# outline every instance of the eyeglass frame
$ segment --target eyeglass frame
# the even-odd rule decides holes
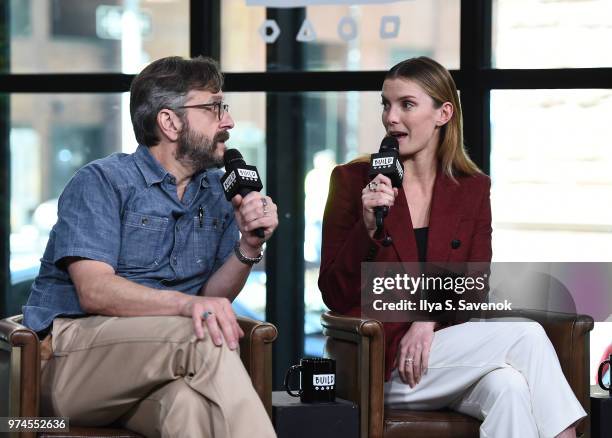
[[[177,109],[193,108],[202,109],[208,109],[212,107],[217,107],[216,111],[218,116],[218,120],[221,121],[225,113],[229,111],[229,104],[225,103],[222,101],[216,101],[218,102],[204,103],[205,104],[186,105],[177,107]]]

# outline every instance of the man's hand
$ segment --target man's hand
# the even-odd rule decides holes
[[[237,319],[230,302],[227,298],[217,297],[211,297],[191,296],[181,310],[181,315],[192,317],[194,329],[196,336],[201,340],[204,336],[204,324],[206,324],[209,333],[213,342],[216,346],[221,346],[224,340],[232,350],[237,348],[239,338],[243,337],[244,333],[238,324]]]
[[[403,382],[408,384],[411,388],[420,382],[423,373],[426,373],[431,347],[433,341],[435,322],[413,322],[410,327],[401,339],[398,353],[395,362],[401,378]]]
[[[277,207],[269,196],[265,196],[258,192],[251,192],[243,198],[241,195],[237,195],[232,198],[232,203],[234,207],[236,220],[240,231],[242,235],[241,240],[241,247],[247,256],[254,257],[260,253],[263,244],[272,234],[278,225]],[[254,232],[258,227],[264,230],[264,238],[257,237]]]

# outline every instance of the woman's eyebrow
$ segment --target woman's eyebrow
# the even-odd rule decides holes
[[[397,100],[402,100],[411,99],[416,100],[417,98],[416,96],[410,95],[404,95],[406,96],[401,96],[396,99]],[[384,100],[390,100],[383,94],[381,94],[381,98]]]

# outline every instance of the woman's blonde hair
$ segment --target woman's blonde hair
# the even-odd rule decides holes
[[[387,72],[385,79],[406,79],[416,82],[433,100],[437,109],[445,102],[450,102],[454,110],[451,118],[440,130],[440,142],[437,153],[443,172],[452,179],[459,174],[470,175],[481,172],[479,168],[468,156],[463,143],[463,131],[462,112],[456,86],[448,70],[434,60],[427,57],[418,57],[405,60],[397,64]]]

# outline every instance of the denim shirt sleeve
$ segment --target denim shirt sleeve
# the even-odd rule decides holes
[[[60,260],[66,257],[81,257],[104,262],[112,266],[116,270],[120,250],[121,210],[119,194],[110,181],[100,165],[91,164],[79,170],[67,185],[59,200],[58,207],[58,220],[53,230],[55,237],[55,243],[52,262],[57,265]]]
[[[216,272],[227,260],[231,255],[233,253],[234,247],[239,238],[239,230],[233,213],[232,211],[231,218],[232,218],[229,222],[222,235],[221,240],[215,259],[215,263],[212,272]]]

